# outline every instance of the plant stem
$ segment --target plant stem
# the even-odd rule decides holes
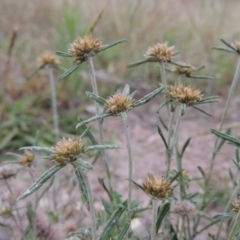
[[[234,223],[229,234],[228,239],[228,240],[232,240],[235,239],[236,234],[240,233],[239,232],[240,220],[240,211],[239,211],[236,216]]]
[[[47,66],[47,70],[49,78],[51,90],[51,101],[53,117],[54,128],[54,132],[57,140],[59,139],[59,124],[58,120],[59,120],[57,108],[56,91],[54,77],[53,72],[53,68],[51,66]]]
[[[88,194],[89,204],[90,211],[92,224],[91,231],[92,229],[92,240],[97,240],[97,237],[96,222],[95,209],[94,208],[93,197],[89,182],[87,178],[87,177],[83,171],[82,171],[81,167],[78,167],[79,170],[82,176],[86,176],[84,179],[85,179],[85,182]]]
[[[152,221],[151,236],[151,240],[155,240],[157,239],[156,226],[158,211],[157,211],[158,209],[158,205],[157,207],[158,200],[154,199],[152,199]]]
[[[232,98],[238,82],[240,77],[240,57],[239,55],[238,60],[237,67],[235,72],[231,87],[230,88],[228,96],[224,110],[221,120],[220,125],[218,130],[221,131],[227,115]],[[218,152],[217,146],[218,144],[218,137],[215,138],[214,149],[212,155],[210,166],[210,169],[208,177],[206,180],[206,182],[205,186],[208,186],[209,181],[212,174],[214,163],[215,158]]]
[[[168,149],[166,151],[166,159],[167,167],[166,178],[168,178],[170,172],[171,160],[171,156],[172,156],[170,152],[171,138],[172,140],[173,132],[173,123],[175,110],[172,110],[170,113],[170,119],[168,127],[168,138],[167,143]]]
[[[98,96],[98,90],[96,80],[94,67],[92,59],[93,58],[89,56],[88,61],[89,72],[90,76],[93,93],[97,96]],[[100,152],[102,157],[107,175],[110,192],[112,192],[112,188],[111,175],[108,162],[107,159],[106,153],[104,149],[103,148]],[[102,145],[104,144],[103,137],[103,128],[102,126],[103,120],[98,120],[98,129],[100,140],[100,144]],[[99,107],[99,103],[95,101],[94,100],[97,116],[100,112]]]
[[[234,199],[238,193],[240,188],[240,180],[239,178],[238,183],[235,189],[234,190],[233,194],[232,194],[230,199],[229,199],[227,204],[224,210],[224,212],[228,212],[229,208],[231,205]],[[221,220],[218,230],[217,236],[216,239],[217,240],[219,239],[220,233],[222,229],[222,226],[223,220]]]
[[[125,139],[126,137],[126,144],[128,152],[128,158],[129,168],[128,177],[129,181],[128,194],[128,211],[130,211],[131,207],[132,189],[132,172],[133,168],[132,163],[132,154],[131,147],[130,136],[128,127],[127,122],[127,115],[124,111],[124,113],[122,113],[122,118],[124,125]]]

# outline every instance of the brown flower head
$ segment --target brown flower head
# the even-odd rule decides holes
[[[236,50],[236,51],[240,53],[240,41],[236,41],[232,43],[232,45]]]
[[[28,151],[29,152],[27,152],[21,156],[21,158],[19,160],[20,164],[25,167],[31,167],[32,164],[35,156],[33,153]]]
[[[147,178],[143,184],[143,189],[145,192],[146,193],[151,196],[159,199],[166,198],[169,194],[171,190],[171,183],[166,180],[165,178],[161,177],[153,176],[151,176]]]
[[[7,165],[0,167],[0,180],[2,179],[7,180],[5,179],[9,179],[16,176],[17,173],[16,170],[14,170],[10,165]]]
[[[184,200],[183,201],[177,202],[174,209],[174,213],[176,213],[180,215],[182,217],[186,217],[184,216],[191,217],[196,217],[197,214],[195,206],[190,201]]]
[[[123,93],[117,93],[107,99],[105,106],[106,111],[111,114],[116,115],[122,112],[123,112],[127,111],[131,109],[135,100],[129,95],[127,95]]]
[[[191,87],[189,87],[181,85],[177,85],[173,86],[174,85],[169,85],[167,88],[167,94],[170,98],[179,102],[188,104],[188,103],[192,102],[196,102],[201,100],[203,95],[202,95],[200,91]]]
[[[63,166],[67,164],[76,160],[79,155],[83,152],[84,146],[81,140],[82,139],[74,139],[70,138],[68,139],[62,138],[64,139],[60,140],[54,148],[54,152],[52,155],[52,159],[56,165],[60,165]]]
[[[0,215],[1,217],[5,217],[5,218],[10,216],[12,212],[12,208],[9,206],[7,205],[5,205],[1,207],[0,210]]]
[[[190,67],[173,66],[171,70],[171,72],[176,73],[179,75],[184,75],[188,77],[190,77],[192,74],[194,70],[195,69],[191,66],[188,66],[190,65],[185,63],[183,64]]]
[[[173,58],[173,52],[174,46],[168,47],[168,43],[166,42],[164,43],[158,43],[152,47],[149,47],[147,51],[144,56],[144,57],[148,58],[153,57],[155,57],[159,59],[159,61],[164,62],[170,62]]]
[[[91,35],[88,35],[83,38],[79,37],[71,44],[70,43],[70,47],[68,51],[71,56],[76,60],[74,61],[85,61],[88,59],[89,55],[94,56],[99,52],[102,47],[102,46],[101,42],[97,39],[93,39]]]
[[[233,209],[232,210],[237,213],[240,211],[240,196],[238,196],[238,198],[233,204]]]
[[[53,65],[58,65],[60,62],[58,58],[54,55],[49,53],[45,53],[41,55],[38,60],[41,67],[41,65],[46,65],[48,64]]]

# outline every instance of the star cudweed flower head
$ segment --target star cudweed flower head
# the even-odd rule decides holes
[[[54,55],[49,53],[45,53],[41,55],[38,60],[40,66],[46,65],[50,64],[48,65],[55,65],[55,66],[59,65],[60,61],[59,61],[58,57],[57,57]]]
[[[147,58],[155,57],[159,59],[159,61],[164,62],[170,62],[173,58],[173,52],[174,46],[168,47],[168,43],[166,42],[164,43],[157,43],[157,44],[153,46],[148,48],[147,52],[145,53],[144,57]]]
[[[171,183],[166,180],[165,178],[151,175],[151,176],[147,178],[143,184],[143,191],[149,195],[155,198],[161,199],[166,198],[169,194],[171,190]]]
[[[79,37],[71,44],[70,43],[70,47],[68,51],[71,56],[76,60],[74,61],[82,61],[80,62],[87,60],[89,56],[93,56],[97,55],[102,47],[102,46],[101,42],[97,39],[92,38],[92,36],[90,35],[88,35],[83,38]]]
[[[53,162],[57,165],[63,166],[67,164],[75,161],[79,155],[83,152],[84,146],[84,145],[81,140],[82,139],[74,139],[70,138],[66,139],[64,138],[58,142],[54,148],[54,152],[51,157],[52,157]]]
[[[203,96],[200,91],[191,87],[189,87],[181,85],[169,85],[167,88],[166,93],[167,91],[167,96],[171,99],[177,101],[181,103],[189,104],[190,103],[197,102],[201,100],[202,100],[202,96]]]
[[[185,200],[182,201],[178,202],[177,202],[174,209],[174,213],[176,213],[180,215],[181,217],[185,217],[185,216],[194,218],[195,217],[197,216],[197,212],[195,207],[194,204],[189,201]]]
[[[110,97],[106,100],[105,108],[107,112],[113,114],[111,115],[116,115],[122,112],[125,112],[129,110],[133,107],[133,104],[135,100],[129,95],[127,95],[123,93],[117,93]]]
[[[19,162],[22,166],[27,167],[31,167],[32,164],[35,157],[35,156],[32,152],[28,151],[24,154],[23,154],[19,160]]]
[[[6,180],[16,176],[17,172],[17,171],[12,168],[11,166],[7,165],[5,166],[0,167],[0,181],[1,179]]]
[[[232,210],[237,213],[240,211],[240,196],[238,196],[238,198],[233,204],[233,209]]]

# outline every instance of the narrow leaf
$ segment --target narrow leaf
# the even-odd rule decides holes
[[[114,95],[116,93],[120,86],[120,83],[117,83],[114,87],[112,92],[111,92],[110,96]]]
[[[217,153],[219,150],[220,152],[220,150],[225,142],[226,140],[225,139],[221,139],[220,143],[219,144],[216,148]],[[229,128],[228,128],[225,133],[226,134],[230,134],[231,133],[231,129]]]
[[[100,240],[104,240],[108,239],[108,236],[110,232],[114,226],[117,221],[118,221],[125,210],[126,208],[126,202],[127,204],[126,200],[123,204],[123,206],[121,206],[113,212],[110,218],[106,224],[100,237]]]
[[[76,163],[85,168],[88,169],[92,170],[93,168],[93,166],[89,163],[81,159],[77,159],[77,160],[73,162]]]
[[[73,165],[75,173],[76,176],[78,181],[79,187],[82,193],[83,198],[85,202],[89,203],[88,197],[88,193],[87,186],[86,186],[84,178],[78,168],[78,166],[77,168],[73,162],[72,166]]]
[[[183,103],[182,102],[180,106],[181,108],[181,115],[184,115],[186,111],[187,105]]]
[[[203,65],[199,67],[194,70],[197,71],[204,69],[206,67]]]
[[[57,172],[62,168],[65,166],[59,166],[55,165],[52,167],[43,174],[29,189],[24,193],[17,198],[17,201],[24,198],[28,196],[37,190],[49,179]]]
[[[89,130],[86,132],[86,133],[88,137],[92,143],[92,144],[97,145],[98,145],[98,142],[97,141]],[[84,131],[81,135],[83,138],[85,135],[85,131],[91,127],[87,127],[84,123],[81,127],[83,130]],[[82,121],[82,120],[80,117],[78,120]]]
[[[88,96],[97,102],[103,105],[106,103],[106,100],[103,98],[94,94],[95,93],[90,92],[86,92],[87,97]]]
[[[55,54],[62,57],[73,57],[71,55],[65,52],[63,52],[57,51]]]
[[[142,190],[144,191],[144,190],[143,186],[142,186],[133,180],[132,179],[128,179],[129,181],[133,181],[131,182],[133,183]]]
[[[42,69],[44,68],[46,64],[45,64],[41,65],[41,66],[37,68],[31,73],[29,74],[31,75],[27,76],[26,80],[28,81]]]
[[[236,52],[236,49],[229,43],[225,40],[221,38],[219,40],[231,49],[235,52]]]
[[[159,119],[162,125],[166,131],[168,131],[168,127],[164,121],[159,114]]]
[[[162,132],[159,126],[157,125],[156,125],[158,129],[158,133],[162,139],[163,141],[167,151],[168,151],[169,147],[168,149],[168,145]]]
[[[123,39],[116,41],[109,44],[103,45],[103,47],[98,51],[100,52],[105,51],[107,49],[117,45],[124,42],[128,42],[128,40],[126,39]]]
[[[122,230],[119,235],[117,240],[123,240],[125,235],[127,232],[130,226],[130,222],[127,222],[124,226]]]
[[[126,95],[129,95],[130,89],[130,87],[127,83],[124,88],[122,93]]]
[[[22,150],[37,151],[41,151],[49,153],[53,153],[54,151],[52,147],[45,147],[31,146],[25,146],[27,147],[23,147],[18,150]]]
[[[228,49],[229,48],[221,47],[213,47],[212,49],[223,51],[236,54],[236,52]]]
[[[146,59],[133,63],[127,65],[127,68],[130,68],[138,66],[145,63],[150,62],[149,59]]]
[[[161,104],[160,105],[157,110],[157,112],[159,112],[161,108],[170,102],[170,100],[167,100],[165,101]]]
[[[121,148],[120,146],[112,145],[95,145],[91,146],[88,146],[84,148],[84,153],[88,152],[89,151],[95,150],[110,149],[117,149]]]
[[[78,62],[70,68],[61,75],[59,76],[58,81],[60,81],[68,76],[76,70],[80,65],[81,64],[84,62]]]
[[[171,206],[170,202],[166,202],[161,208],[159,208],[158,212],[158,216],[156,224],[156,234],[157,234],[161,225],[162,221],[169,211],[170,209],[170,204]]]
[[[210,114],[199,108],[195,106],[192,107],[197,110],[210,117],[212,118],[214,117]]]
[[[203,169],[199,166],[197,167],[204,179],[205,179],[205,173]]]
[[[102,178],[98,178],[98,180],[100,184],[106,192],[107,193],[110,200],[113,201],[113,196],[112,195],[106,186],[104,182],[104,179]]]
[[[213,80],[214,78],[206,76],[196,75],[191,75],[190,78],[197,79],[202,79]]]
[[[189,144],[191,140],[191,138],[188,138],[184,144],[182,150],[182,151],[180,155],[181,159],[182,158],[185,151]]]
[[[177,172],[175,176],[170,179],[170,183],[174,182],[178,177],[181,173],[182,175],[182,170],[178,172]]]
[[[233,214],[227,213],[223,213],[215,215],[212,219],[224,219],[233,217]]]
[[[112,214],[112,208],[110,203],[103,199],[102,198],[102,203],[106,212],[107,212],[107,214],[111,216]]]
[[[94,121],[101,119],[103,119],[112,115],[108,113],[103,113],[101,114],[95,115],[95,116],[81,122],[77,124],[76,129],[83,125],[88,123]]]
[[[172,64],[178,66],[185,68],[189,68],[192,66],[184,65],[181,63],[173,61],[171,61]]]
[[[240,144],[240,140],[231,136],[231,135],[223,133],[217,130],[213,129],[209,129],[210,132],[221,138],[234,144],[238,146],[239,148]]]

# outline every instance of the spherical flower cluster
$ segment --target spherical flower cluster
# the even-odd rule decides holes
[[[49,64],[52,65],[58,65],[60,62],[58,58],[54,55],[49,53],[45,53],[41,55],[38,60],[40,65],[40,66]]]
[[[148,58],[153,57],[155,57],[159,59],[159,61],[164,62],[170,62],[173,58],[173,52],[174,46],[168,47],[168,43],[158,43],[152,47],[149,47],[146,53],[145,53],[144,57]]]
[[[71,56],[76,60],[74,61],[85,61],[88,59],[89,55],[92,56],[97,55],[100,50],[102,47],[102,46],[101,42],[97,39],[93,39],[91,35],[88,35],[83,38],[79,37],[71,44],[70,43],[70,47],[68,51]]]
[[[82,139],[74,139],[70,138],[68,139],[62,138],[64,139],[60,140],[54,148],[54,152],[51,157],[55,164],[58,165],[63,166],[76,160],[79,155],[83,152],[84,146],[81,140]]]
[[[177,85],[173,86],[174,85],[169,85],[167,88],[167,94],[170,98],[179,102],[188,104],[188,103],[192,102],[196,102],[201,100],[203,95],[202,95],[200,91],[191,87],[189,87],[181,85]]]
[[[16,176],[17,172],[17,171],[13,169],[10,165],[8,165],[0,167],[0,180],[2,179],[7,180],[5,179],[9,179]]]
[[[189,67],[173,66],[175,67],[172,67],[171,71],[174,73],[176,73],[180,75],[185,75],[183,76],[191,77],[192,74],[194,70],[193,67],[189,66]]]
[[[240,196],[238,196],[238,198],[233,204],[233,209],[232,210],[237,213],[240,211]]]
[[[147,178],[143,184],[143,190],[149,195],[155,198],[161,199],[166,198],[169,194],[171,190],[171,183],[166,180],[165,178],[161,177],[153,176],[151,176]]]
[[[28,151],[29,152],[27,152],[21,156],[21,159],[20,157],[19,162],[22,166],[27,167],[31,167],[32,164],[35,156],[33,153]]]
[[[129,95],[127,95],[123,93],[117,93],[107,99],[105,106],[106,111],[111,114],[114,115],[116,115],[122,112],[123,112],[127,111],[131,109],[135,100]]]
[[[185,200],[179,202],[177,202],[174,209],[174,212],[178,214],[182,217],[186,217],[184,216],[191,217],[196,217],[197,214],[196,209],[194,205],[194,204],[189,201]]]

